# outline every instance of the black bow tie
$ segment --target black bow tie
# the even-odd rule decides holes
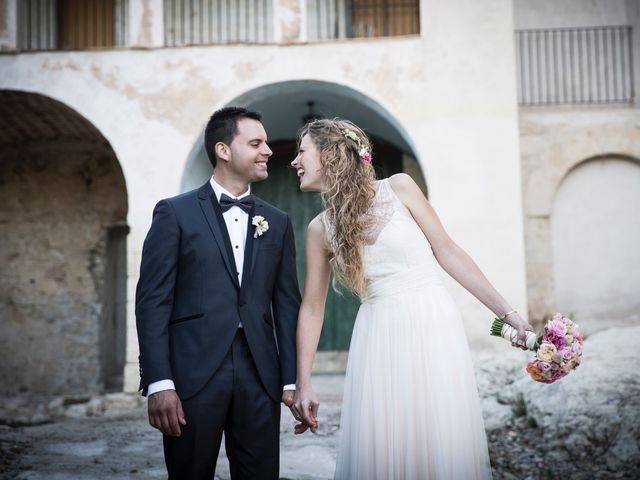
[[[231,208],[231,207],[236,206],[240,208],[247,213],[249,213],[254,205],[255,201],[252,195],[248,195],[240,199],[235,199],[230,197],[223,193],[220,198],[220,206],[222,211],[225,212]]]

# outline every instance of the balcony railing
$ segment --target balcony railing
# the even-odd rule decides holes
[[[44,50],[57,48],[57,19],[56,4],[55,0],[24,0],[18,3],[18,45],[21,50]]]
[[[262,43],[273,41],[273,0],[164,0],[165,46],[176,46],[237,42]]]
[[[634,82],[632,42],[632,28],[628,26],[605,27],[528,30],[516,31],[516,48],[518,79],[518,99],[521,106],[575,104],[630,103],[634,101]]]

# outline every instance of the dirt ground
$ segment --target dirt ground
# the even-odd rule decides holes
[[[107,479],[114,480],[133,479],[146,480],[167,478],[163,458],[161,435],[147,424],[146,402],[137,395],[114,394],[60,407],[59,399],[52,402],[55,415],[51,414],[51,405],[39,411],[31,404],[24,410],[32,416],[20,415],[20,409],[14,406],[13,425],[0,425],[0,480],[72,480]],[[560,478],[575,480],[636,479],[639,465],[613,472],[598,460],[590,461],[587,457],[577,466],[569,462],[561,464],[546,456],[540,449],[540,429],[530,424],[526,417],[515,412],[497,428],[488,431],[488,442],[494,480],[546,480]],[[293,435],[294,421],[289,411],[283,407],[281,429],[281,479],[316,480],[332,479],[335,465],[336,448],[344,375],[314,375],[313,383],[321,403],[320,412],[321,425],[318,434]],[[216,479],[221,480],[230,478],[225,453],[221,450]],[[485,423],[491,414],[485,410]],[[12,406],[4,404],[4,412]]]
[[[63,418],[50,423],[32,426],[0,426],[0,479],[43,480],[135,479],[146,480],[166,478],[163,456],[161,435],[147,424],[146,403],[139,403],[135,397],[123,398],[121,394],[117,401],[107,401],[106,411],[86,416],[86,406],[77,406]],[[283,407],[281,430],[281,479],[332,479],[335,464],[336,434],[338,429],[343,375],[325,375],[314,378],[314,385],[322,403],[321,411],[324,422],[316,435],[306,433],[300,436],[293,436],[294,421],[288,409]],[[230,478],[225,453],[222,447],[216,478],[222,480]]]

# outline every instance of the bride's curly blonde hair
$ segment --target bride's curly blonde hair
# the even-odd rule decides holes
[[[336,118],[315,120],[304,126],[299,133],[298,142],[307,134],[319,151],[323,172],[323,190],[321,194],[326,217],[325,224],[329,233],[330,264],[334,275],[334,289],[336,279],[357,295],[363,295],[366,288],[363,263],[363,248],[365,241],[365,233],[369,225],[370,219],[366,214],[372,205],[375,195],[375,172],[371,164],[371,142],[361,129],[349,121]]]

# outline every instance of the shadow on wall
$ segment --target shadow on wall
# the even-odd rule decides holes
[[[109,144],[96,128],[78,113],[56,100],[34,93],[0,90],[0,237],[0,262],[4,267],[0,280],[0,348],[4,353],[0,368],[0,394],[35,393],[65,395],[98,393],[107,390],[121,390],[125,357],[126,239],[127,191],[119,163]]]

